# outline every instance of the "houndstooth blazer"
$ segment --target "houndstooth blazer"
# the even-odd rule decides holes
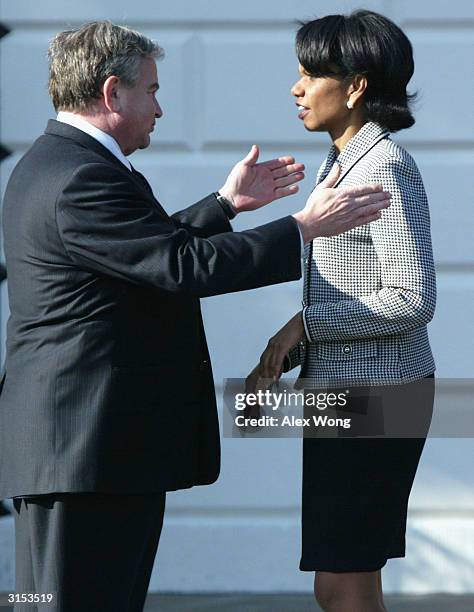
[[[389,138],[389,133],[376,123],[368,122],[347,144],[338,157],[334,145],[317,173],[317,184],[325,178],[336,160],[343,168],[337,186],[344,187],[367,183],[381,183],[392,195],[391,206],[382,212],[382,219],[333,237],[319,237],[305,247],[304,264],[303,317],[306,339],[290,350],[285,371],[301,365],[300,377],[319,384],[399,384],[416,380],[433,373],[435,366],[429,343],[426,324],[433,318],[436,298],[436,284],[431,242],[428,203],[420,174],[414,160],[404,149]]]

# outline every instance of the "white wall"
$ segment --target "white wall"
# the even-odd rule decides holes
[[[366,1],[358,2],[293,0],[230,1],[192,0],[125,2],[121,0],[76,2],[61,0],[43,2],[16,0],[2,2],[0,20],[13,31],[0,42],[1,141],[14,152],[1,166],[2,191],[14,165],[54,112],[47,96],[46,45],[56,31],[89,20],[106,18],[138,28],[165,47],[166,59],[158,65],[164,118],[158,122],[151,148],[133,155],[132,163],[146,174],[167,211],[175,211],[221,186],[229,169],[255,141],[261,145],[264,158],[291,152],[309,169],[300,195],[236,220],[235,229],[250,227],[297,210],[303,204],[328,145],[327,136],[304,133],[288,90],[298,76],[293,47],[295,20],[363,7],[380,11],[402,25],[414,45],[416,69],[411,89],[421,89],[415,127],[394,137],[414,155],[421,169],[430,201],[440,298],[430,334],[440,377],[472,377],[472,320],[474,289],[473,219],[472,40],[474,9],[471,0]],[[257,590],[310,590],[312,575],[299,572],[300,441],[296,440],[227,440],[223,439],[223,466],[219,482],[213,486],[170,494],[158,559],[152,579],[152,589],[180,591]],[[384,573],[384,585],[389,592],[472,591],[474,509],[472,440],[431,440],[427,443],[410,501],[406,559],[389,561]],[[205,299],[203,304],[218,393],[224,377],[244,377],[255,363],[269,337],[299,309],[300,283],[292,283],[236,295]],[[12,580],[5,559],[0,564],[0,591]],[[0,523],[0,536],[11,543],[11,520]],[[5,294],[2,303],[3,324],[7,307]]]

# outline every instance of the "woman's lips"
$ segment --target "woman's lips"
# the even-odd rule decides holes
[[[306,115],[309,111],[309,109],[301,105],[298,105],[298,110],[300,111],[298,114],[298,118],[302,120]]]

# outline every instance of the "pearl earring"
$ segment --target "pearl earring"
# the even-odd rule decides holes
[[[353,108],[353,104],[349,99],[346,104],[348,109],[352,109]]]

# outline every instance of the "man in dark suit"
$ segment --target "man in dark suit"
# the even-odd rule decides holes
[[[221,191],[170,217],[155,198],[145,178],[131,167],[126,155],[148,146],[155,121],[163,114],[156,98],[158,82],[155,60],[162,52],[156,44],[134,31],[102,21],[56,35],[50,49],[50,93],[58,115],[14,169],[5,195],[3,221],[11,314],[8,324],[6,365],[0,402],[0,497],[14,497],[17,557],[17,593],[55,594],[57,611],[132,612],[143,608],[162,523],[166,491],[213,483],[219,474],[219,435],[212,375],[198,298],[299,279],[301,244],[318,235],[332,235],[377,218],[389,199],[377,185],[342,192],[323,187],[313,194],[300,212],[249,231],[232,233],[229,218],[242,211],[254,209],[296,190],[295,183],[302,178],[302,167],[288,157],[258,165],[256,146],[232,171]],[[324,185],[329,187],[337,176],[336,170]]]

